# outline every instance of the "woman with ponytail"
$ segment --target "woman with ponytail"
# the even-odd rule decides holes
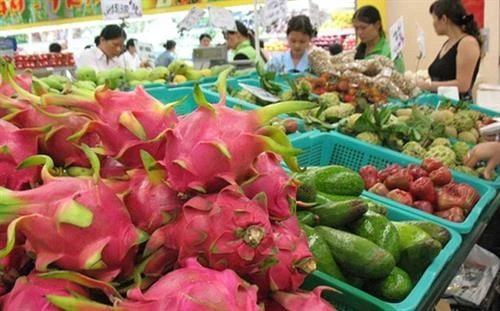
[[[254,37],[253,32],[246,27],[242,22],[236,21],[236,31],[224,31],[223,34],[227,44],[228,49],[234,50],[234,60],[249,60],[254,61],[256,60],[255,41]],[[260,55],[264,62],[267,60],[261,49]]]
[[[460,0],[437,0],[430,7],[430,12],[433,18],[433,25],[437,34],[447,36],[448,40],[443,45],[435,60],[430,66],[428,70],[431,81],[420,81],[418,84],[421,89],[435,92],[439,86],[454,86],[458,87],[461,99],[466,100],[471,98],[471,92],[479,70],[482,44],[478,27],[472,14],[467,14]]]

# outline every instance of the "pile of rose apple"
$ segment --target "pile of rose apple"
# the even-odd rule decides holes
[[[162,105],[139,87],[133,92],[111,91],[104,86],[97,89],[94,96],[85,97],[52,94],[32,95],[30,87],[21,88],[18,84],[11,64],[2,61],[2,83],[9,92],[0,94],[1,133],[0,178],[1,267],[0,286],[3,295],[0,301],[3,310],[14,310],[22,305],[31,310],[87,309],[160,310],[166,306],[181,310],[259,310],[265,305],[269,310],[334,309],[320,298],[321,288],[311,293],[300,292],[299,288],[307,275],[315,269],[315,263],[293,211],[298,184],[279,166],[282,158],[292,168],[298,169],[294,156],[301,152],[292,148],[285,134],[278,129],[266,125],[275,115],[310,108],[310,102],[285,102],[248,112],[235,111],[225,107],[225,93],[221,91],[221,101],[216,106],[206,102],[199,86],[193,91],[199,107],[189,115],[177,116],[173,105]],[[95,289],[102,291],[99,301],[93,301]],[[224,90],[225,71],[221,76],[220,90]]]
[[[402,167],[397,164],[388,165],[387,167],[379,171],[373,165],[368,165],[361,168],[359,172],[364,181],[366,190],[406,205],[454,222],[461,222],[465,219],[479,199],[480,195],[474,188],[467,184],[463,183],[458,184],[453,181],[450,170],[444,166],[440,161],[433,159],[425,159],[420,166],[411,164],[406,167]]]

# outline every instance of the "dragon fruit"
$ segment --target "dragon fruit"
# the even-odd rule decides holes
[[[277,291],[295,291],[299,289],[307,275],[316,269],[316,264],[309,249],[307,239],[302,232],[297,232],[297,228],[299,227],[297,218],[295,216],[290,218],[284,223],[277,223],[272,225],[274,241],[277,246],[279,251],[276,256],[277,263],[248,276],[248,280],[252,283],[257,284],[259,288],[259,297],[266,297],[270,292]]]
[[[216,271],[201,266],[193,257],[185,261],[185,266],[166,275],[154,284],[144,293],[137,289],[129,290],[127,294],[127,299],[115,302],[115,307],[104,305],[99,306],[90,301],[80,298],[56,295],[49,295],[48,300],[57,306],[65,310],[93,310],[140,311],[185,310],[199,311],[222,310],[241,310],[256,311],[261,310],[257,304],[257,287],[249,284],[242,280],[233,270]]]
[[[278,114],[312,108],[314,104],[310,102],[284,102],[267,106],[251,111],[236,111],[225,106],[225,88],[220,93],[221,99],[219,103],[215,105],[209,104],[204,97],[200,87],[196,86],[194,92],[195,98],[199,107],[193,112],[180,120],[176,127],[167,131],[166,151],[163,162],[168,174],[167,179],[172,188],[179,192],[216,192],[229,184],[240,183],[259,154],[266,150],[281,154],[292,169],[298,169],[294,156],[301,154],[300,150],[293,149],[286,135],[278,128],[262,126]],[[218,78],[222,81],[219,86],[225,84],[226,71]]]
[[[23,89],[27,91],[31,91],[32,75],[29,73],[24,73],[20,75],[15,74],[14,66],[11,64],[6,62],[4,59],[0,57],[0,64],[2,68],[1,73],[0,94],[9,97],[13,96],[17,94],[16,90],[12,87],[10,83],[11,79]]]
[[[0,187],[0,204],[2,208],[1,223],[9,223],[6,247],[0,251],[0,257],[8,255],[16,244],[16,233],[26,237],[25,250],[36,255],[35,265],[38,271],[45,271],[49,264],[54,264],[61,268],[80,271],[104,280],[111,280],[119,274],[124,266],[131,270],[132,262],[127,265],[126,260],[132,261],[138,245],[144,240],[145,234],[135,228],[125,207],[116,194],[98,178],[99,162],[96,155],[91,153],[86,145],[84,149],[88,155],[95,174],[91,177],[54,177],[50,175],[53,165],[52,160],[45,156],[34,156],[22,162],[21,167],[36,164],[44,164],[42,171],[43,185],[31,190],[14,192]]]
[[[60,309],[50,303],[46,295],[56,295],[62,297],[69,297],[76,294],[85,297],[89,297],[88,291],[82,287],[70,281],[59,279],[48,279],[40,277],[39,274],[33,273],[27,276],[23,276],[18,278],[12,290],[4,297],[1,308],[5,311],[16,311],[20,310],[27,311],[56,311]]]
[[[169,222],[174,217],[173,213],[182,207],[183,201],[179,198],[178,194],[167,186],[164,181],[165,171],[156,166],[154,159],[144,151],[140,151],[143,159],[145,170],[139,169],[127,172],[130,176],[129,187],[123,199],[131,216],[133,224],[140,229],[150,234],[157,229]]]
[[[0,258],[0,269],[3,273],[0,273],[0,295],[4,294],[8,289],[12,287],[16,280],[25,270],[30,268],[31,264],[31,259],[21,245],[16,245],[7,257]],[[6,246],[7,237],[6,226],[0,226],[0,230],[3,232],[0,235],[0,247],[2,248]]]
[[[40,176],[40,169],[36,167],[25,168],[20,170],[16,169],[17,165],[21,163],[24,159],[37,153],[37,142],[40,131],[36,130],[19,129],[15,126],[5,121],[0,120],[0,186],[13,190],[21,190],[33,187],[39,182]]]
[[[313,310],[318,311],[335,311],[336,309],[326,301],[321,298],[321,294],[323,290],[335,291],[332,288],[324,286],[318,286],[311,292],[304,292],[300,291],[294,292],[286,292],[280,291],[273,293],[273,300],[277,302],[282,308],[280,309],[275,309],[271,308],[265,310],[274,311],[282,310],[291,311]]]
[[[267,198],[267,206],[271,219],[280,220],[286,219],[291,216],[290,210],[289,206],[295,202],[298,185],[296,181],[288,176],[280,165],[280,157],[271,153],[263,153],[258,156],[254,165],[257,174],[242,184],[242,188],[247,196],[251,198],[262,192],[266,194]]]
[[[184,204],[176,220],[155,231],[146,245],[146,253],[151,253],[161,247],[173,250],[178,250],[179,254],[178,261],[181,263],[189,257],[196,256],[209,267],[217,270],[232,269],[242,275],[258,270],[260,265],[264,264],[272,257],[274,250],[271,227],[267,212],[259,201],[247,199],[237,186],[228,186],[216,194],[195,196]]]

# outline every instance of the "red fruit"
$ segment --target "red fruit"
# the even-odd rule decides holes
[[[405,205],[412,206],[413,206],[413,200],[411,196],[408,192],[398,189],[394,189],[387,194],[387,198],[398,202]]]
[[[445,210],[449,209],[453,207],[460,207],[464,206],[464,199],[458,191],[457,185],[453,184],[448,184],[440,189],[437,193],[437,210]]]
[[[410,173],[414,178],[415,180],[421,177],[426,177],[429,175],[427,171],[426,171],[422,168],[413,164],[411,164],[407,166],[407,168],[410,172]]]
[[[400,170],[401,170],[401,166],[398,164],[391,164],[393,165],[389,165],[384,169],[378,172],[378,177],[380,182],[384,182],[387,177],[394,174]]]
[[[465,215],[463,209],[459,207],[453,207],[449,209],[448,210],[435,212],[435,216],[436,215],[442,218],[455,222],[463,222],[465,219]]]
[[[407,191],[410,189],[410,185],[413,180],[413,176],[411,175],[407,169],[402,169],[394,174],[390,175],[385,179],[384,183],[389,190],[395,189],[399,189]]]
[[[412,206],[427,213],[433,214],[434,210],[431,203],[427,201],[415,201]]]
[[[367,191],[386,197],[389,191],[386,186],[382,183],[378,182],[380,183],[377,183]]]
[[[480,198],[480,194],[472,187],[466,184],[460,184],[456,186],[456,191],[462,196],[463,200],[464,203],[462,207],[464,210],[466,214],[468,214]]]
[[[411,183],[410,188],[410,192],[415,200],[422,200],[430,202],[434,204],[436,200],[436,194],[432,180],[428,177],[421,177],[415,181]]]
[[[374,166],[370,165],[369,165],[362,167],[359,171],[359,173],[363,179],[365,187],[365,189],[369,189],[373,187],[374,185],[378,183],[378,179],[377,170]]]
[[[431,171],[429,176],[435,186],[443,186],[448,184],[452,181],[452,177],[451,173],[449,169],[445,167],[441,167],[436,170]]]
[[[353,100],[355,100],[355,96],[353,95],[345,94],[344,96],[343,94],[342,101],[348,103],[355,101]]]
[[[349,83],[346,81],[339,81],[337,85],[337,87],[338,91],[342,92],[346,92],[349,88]]]
[[[424,159],[421,165],[421,167],[429,173],[440,168],[441,167],[443,167],[443,165],[439,160],[433,159]]]
[[[335,311],[336,309],[328,302],[321,298],[321,291],[326,290],[334,291],[333,289],[325,286],[318,286],[311,292],[304,292],[300,291],[292,292],[285,292],[279,291],[273,294],[273,299],[283,307],[282,310],[295,311],[305,310],[326,311]],[[271,309],[266,308],[266,310],[277,310],[275,309]]]
[[[296,119],[286,119],[284,120],[283,121],[283,126],[284,124],[286,134],[294,133],[298,131],[298,123]]]

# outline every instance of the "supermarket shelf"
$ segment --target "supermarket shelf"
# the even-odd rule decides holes
[[[491,220],[500,205],[500,193],[496,197],[492,202],[489,207],[485,209],[480,217],[478,222],[472,232],[462,236],[462,244],[455,254],[453,258],[441,272],[437,277],[431,289],[422,301],[417,310],[424,311],[433,310],[435,306],[446,290],[448,286],[455,276],[460,267],[484,231],[486,227]]]
[[[32,73],[38,77],[44,77],[52,74],[55,72],[61,72],[67,70],[69,70],[72,74],[76,70],[76,66],[62,66],[60,67],[56,67],[36,68],[16,69],[16,73],[21,73],[28,69],[32,71]]]

